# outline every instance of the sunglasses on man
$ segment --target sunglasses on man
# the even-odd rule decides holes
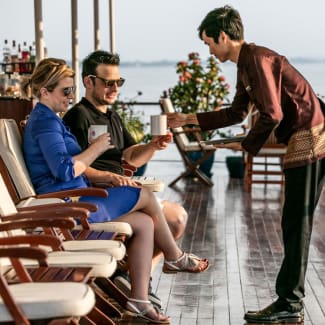
[[[108,80],[98,76],[94,75],[88,75],[88,77],[93,78],[97,78],[103,82],[105,86],[105,88],[110,88],[114,86],[115,84],[119,87],[122,87],[125,81],[125,79],[124,78],[120,78],[115,80]]]

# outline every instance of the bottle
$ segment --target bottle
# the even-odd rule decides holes
[[[11,56],[11,61],[13,65],[12,66],[12,71],[15,72],[19,72],[19,67],[18,54],[18,50],[16,45],[16,41],[14,40],[12,41]]]
[[[36,56],[35,42],[33,42],[33,46],[32,44],[29,48],[30,57],[29,55],[29,60],[28,69],[29,69],[28,73],[32,73],[34,69],[35,66]]]
[[[27,46],[27,44],[24,40],[22,50],[22,61],[26,62],[30,61],[30,51]]]
[[[31,62],[35,62],[36,58],[36,55],[35,42],[33,42],[33,45],[29,47],[30,55],[30,60]]]
[[[8,40],[6,39],[4,40],[3,53],[3,64],[4,62],[3,68],[4,72],[10,73],[11,71],[12,73],[11,58],[11,52],[10,48],[8,44]]]

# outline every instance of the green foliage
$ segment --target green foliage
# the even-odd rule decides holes
[[[144,123],[142,118],[143,112],[135,111],[133,106],[135,102],[126,102],[118,100],[112,105],[111,109],[118,113],[122,120],[126,128],[133,137],[137,143],[145,142],[149,142],[151,138],[151,135],[146,133],[147,123]],[[141,95],[140,91],[137,95]]]
[[[179,81],[174,87],[170,89],[169,94],[176,111],[184,113],[191,113],[208,112],[220,109],[223,104],[229,102],[227,96],[229,93],[229,84],[227,84],[225,78],[221,73],[219,63],[215,57],[211,56],[208,59],[204,67],[202,63],[199,54],[193,52],[188,55],[188,61],[182,61],[178,63],[176,72],[179,76]],[[213,137],[213,132],[202,133],[202,138],[207,139]]]

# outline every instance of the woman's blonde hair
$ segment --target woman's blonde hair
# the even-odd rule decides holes
[[[45,88],[51,92],[56,87],[60,80],[69,77],[73,78],[75,75],[74,71],[68,66],[64,60],[55,58],[47,58],[40,61],[35,68],[31,76],[23,78],[21,82],[21,89],[22,95],[30,98],[31,96],[38,98],[40,97],[40,89]]]

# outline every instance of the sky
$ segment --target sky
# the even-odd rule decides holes
[[[186,59],[188,53],[194,51],[198,52],[203,56],[208,56],[208,49],[198,37],[197,28],[204,17],[212,9],[228,4],[239,10],[245,27],[245,40],[251,42],[268,47],[290,58],[302,57],[316,59],[325,59],[325,0],[242,0],[228,1],[204,0],[115,0],[115,22],[116,52],[119,53],[122,61],[152,61],[167,60],[176,61]],[[71,0],[43,0],[44,37],[49,56],[71,60],[71,29],[70,8]],[[34,0],[0,0],[0,41],[1,45],[6,37],[9,41],[16,40],[18,44],[26,41],[29,45],[34,39]],[[93,50],[93,0],[78,0],[79,47],[79,58],[83,58]],[[99,0],[100,7],[101,49],[109,50],[109,18],[108,0]]]

